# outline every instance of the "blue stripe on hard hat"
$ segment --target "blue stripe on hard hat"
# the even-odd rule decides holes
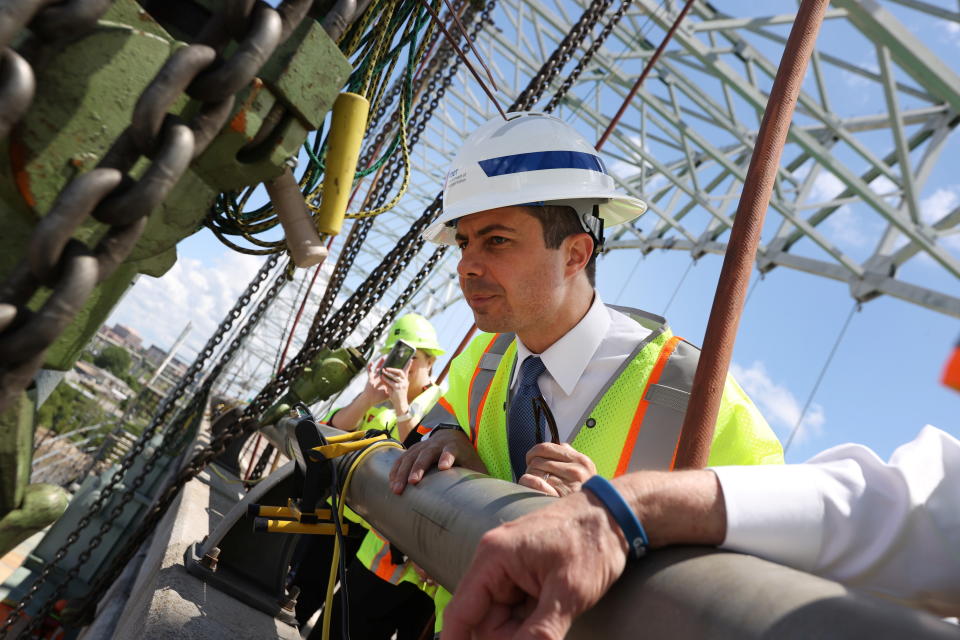
[[[492,177],[531,171],[554,169],[580,169],[594,171],[605,174],[605,169],[599,157],[589,153],[573,151],[544,151],[518,154],[500,157],[479,161],[479,165],[488,177]]]

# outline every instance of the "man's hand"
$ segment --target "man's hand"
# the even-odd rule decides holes
[[[520,640],[559,640],[564,637],[576,616],[597,603],[624,570],[628,547],[619,526],[591,491],[580,491],[487,532],[481,539],[472,562],[445,612],[442,640],[482,640],[488,638]],[[613,482],[643,524],[653,548],[675,544],[719,545],[726,536],[726,509],[719,480],[710,469],[672,472],[646,471],[626,474]]]
[[[447,470],[456,465],[487,474],[487,469],[467,437],[462,431],[451,429],[444,429],[433,434],[426,440],[413,445],[398,458],[390,473],[391,489],[397,494],[401,494],[408,483],[415,485],[421,481],[425,473],[435,465],[439,470]]]
[[[443,640],[480,640],[488,638],[522,640],[561,640],[577,616],[597,602],[624,570],[627,554],[627,544],[618,526],[592,494],[580,492],[561,499],[555,503],[487,532],[480,541],[471,566],[460,583],[444,615]]]
[[[526,456],[527,468],[525,474],[517,481],[520,485],[553,496],[561,497],[580,491],[581,484],[596,474],[596,467],[590,458],[576,450],[569,444],[540,443],[529,450]]]

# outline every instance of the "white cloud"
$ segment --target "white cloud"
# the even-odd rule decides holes
[[[158,279],[143,275],[111,314],[108,324],[118,322],[135,328],[143,337],[145,345],[155,344],[164,349],[169,349],[187,322],[192,322],[192,329],[186,341],[187,351],[197,352],[210,336],[264,261],[263,257],[228,252],[215,258],[209,266],[195,258],[181,257],[167,273]],[[181,351],[181,358],[193,357]]]
[[[901,192],[900,189],[891,179],[884,175],[880,175],[870,183],[870,187],[873,192],[884,197],[887,203],[893,206],[899,205]]]
[[[937,22],[938,27],[944,31],[948,40],[959,46],[960,46],[960,23],[953,21],[944,19]]]
[[[929,196],[920,201],[920,213],[922,220],[928,224],[934,224],[952,211],[960,204],[960,184],[944,188],[939,188]],[[944,237],[941,242],[945,246],[960,251],[960,235],[955,235]]]
[[[609,171],[625,181],[639,176],[641,169],[641,164],[645,164],[648,170],[652,167],[648,162],[641,160],[632,162],[616,159],[609,166]],[[630,143],[639,151],[644,149],[641,136],[635,135],[629,137]]]
[[[869,239],[864,232],[864,220],[848,205],[842,205],[827,218],[824,224],[830,239],[839,244],[850,245],[859,247],[867,244]],[[826,203],[835,199],[846,189],[846,185],[834,174],[825,170],[819,170],[811,186],[807,200],[812,204]],[[809,174],[809,169],[805,167],[794,173],[797,177],[803,179]]]
[[[829,232],[828,237],[836,243],[860,247],[868,244],[869,238],[864,232],[864,221],[862,216],[857,213],[848,205],[844,205],[835,211],[826,219],[825,224]]]
[[[810,192],[810,200],[813,202],[826,202],[834,199],[845,190],[845,185],[838,177],[826,170],[821,170],[817,174],[811,187]]]
[[[802,405],[790,390],[772,379],[762,361],[755,361],[747,369],[735,363],[731,364],[731,373],[757,405],[761,412],[784,442],[796,425],[801,415]],[[798,444],[812,437],[818,437],[822,432],[826,419],[823,407],[814,401],[809,408],[794,439]]]
[[[949,213],[960,204],[960,187],[956,186],[937,189],[933,194],[921,200],[920,207],[921,218],[928,224],[932,224],[938,221]]]

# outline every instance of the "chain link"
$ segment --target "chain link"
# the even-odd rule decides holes
[[[79,538],[81,533],[103,509],[106,503],[123,481],[126,473],[139,458],[159,427],[164,424],[181,397],[195,382],[209,359],[243,312],[279,260],[279,256],[271,256],[260,269],[215,331],[171,393],[162,402],[156,414],[122,461],[120,465],[100,492],[96,499],[52,559],[44,566],[28,592],[6,619],[0,631],[0,638],[4,638],[10,627],[48,579],[52,572],[66,556],[70,548]],[[42,609],[49,610],[70,581],[65,578],[54,596],[48,600]],[[83,562],[78,562],[68,574],[78,575]],[[41,620],[45,614],[35,616],[33,620]],[[89,553],[85,553],[84,562],[89,558]],[[285,270],[280,274],[285,277]]]
[[[112,510],[99,531],[90,541],[87,548],[78,558],[78,566],[70,570],[78,570],[110,529],[112,521],[120,516],[125,505],[136,496],[137,490],[143,483],[162,455],[172,452],[183,438],[191,432],[191,427],[202,418],[213,385],[262,318],[285,284],[289,281],[288,268],[284,267],[231,341],[228,347],[222,351],[215,366],[205,379],[199,391],[195,393],[173,422],[173,427],[166,430],[160,445],[148,458],[141,473],[132,481],[130,489],[126,490]],[[145,517],[144,521],[150,521],[154,524],[141,535],[125,541],[122,551],[111,560],[109,567],[98,574],[80,604],[71,608],[77,623],[89,622],[96,611],[96,605],[102,595],[113,582],[142,543],[152,532],[160,517],[166,512],[166,508],[158,512],[155,504]],[[55,597],[51,597],[47,604],[57,601]]]
[[[36,226],[31,236],[29,255],[12,271],[20,277],[14,288],[5,283],[0,292],[15,289],[16,295],[0,298],[0,412],[11,405],[38,370],[45,351],[75,317],[93,290],[127,257],[144,229],[147,216],[169,193],[196,156],[203,151],[222,128],[233,107],[235,93],[249,84],[265,61],[306,12],[305,0],[285,0],[277,10],[259,2],[249,13],[239,44],[228,58],[219,57],[216,48],[201,44],[190,45],[174,52],[138,98],[130,126],[121,133],[98,164],[96,177],[78,176],[65,187],[45,217],[53,221]],[[110,3],[106,0],[72,0],[45,8],[44,0],[17,0],[0,12],[0,43],[5,45],[26,25],[47,41],[73,36],[91,28]],[[4,123],[16,122],[18,105],[29,104],[33,91],[24,92],[23,65],[14,58],[19,55],[6,48],[0,66],[0,135]],[[65,229],[74,228],[91,217],[110,226],[107,232],[92,250],[70,241]],[[188,124],[166,110],[184,92],[204,104]],[[228,23],[239,27],[238,14],[214,13],[203,32],[226,32]],[[53,291],[40,310],[33,314],[25,305],[42,287]],[[152,161],[138,181],[127,174],[144,155]],[[4,102],[12,79],[21,78],[11,103]],[[23,277],[25,264],[33,277]],[[227,41],[221,37],[218,44],[223,47]]]
[[[562,100],[590,62],[595,54],[615,28],[631,5],[633,0],[622,0],[621,4],[600,33],[593,41],[590,46],[580,58],[576,66],[564,80],[544,109],[549,114]],[[600,14],[605,13],[613,0],[605,0]]]

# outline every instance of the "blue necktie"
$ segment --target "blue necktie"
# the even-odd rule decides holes
[[[533,400],[542,396],[537,380],[546,369],[540,358],[536,356],[528,356],[521,365],[518,377],[517,389],[510,406],[508,426],[508,443],[510,458],[516,480],[526,471],[526,454],[537,442],[537,418],[534,413]],[[544,417],[540,416],[540,433],[544,433]]]

